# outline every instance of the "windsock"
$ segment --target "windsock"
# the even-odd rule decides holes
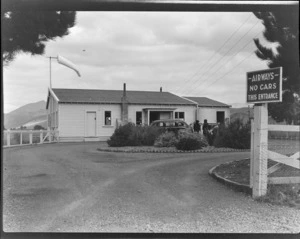
[[[79,77],[81,76],[79,70],[78,70],[76,65],[70,61],[63,57],[58,55],[57,58],[58,63],[59,63],[68,67],[72,69],[77,73]]]

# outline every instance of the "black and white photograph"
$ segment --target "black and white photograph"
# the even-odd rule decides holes
[[[180,1],[99,1],[76,0],[72,6],[56,1],[44,6],[36,0],[21,1],[1,2],[2,85],[2,238],[17,233],[104,233],[152,235],[190,233],[258,233],[300,235],[300,85],[299,48],[299,1]]]

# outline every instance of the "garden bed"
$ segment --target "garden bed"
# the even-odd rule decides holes
[[[189,151],[183,150],[178,150],[174,147],[165,147],[145,146],[131,146],[115,147],[111,147],[106,143],[102,143],[98,149],[99,151],[112,152],[117,152],[138,153],[142,152],[153,153],[202,153],[223,152],[239,152],[248,151],[251,149],[241,149],[221,148],[216,148],[213,146],[208,146],[198,150],[193,150]]]
[[[259,199],[259,200],[272,203],[292,206],[300,209],[300,184],[284,184],[280,185],[268,185],[268,190],[267,195]],[[237,184],[237,186],[242,185],[247,185],[250,189],[250,159],[245,159],[241,160],[235,161],[220,165],[214,168],[213,173],[226,180],[227,181],[231,181]],[[283,167],[270,175],[270,177],[300,177],[300,170],[284,165]],[[268,167],[272,166],[277,163],[268,159]]]

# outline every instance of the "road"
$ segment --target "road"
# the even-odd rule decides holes
[[[249,152],[221,153],[196,153],[174,154],[136,153],[114,153],[97,151],[98,143],[74,144],[56,144],[9,149],[4,149],[3,168],[3,200],[3,228],[5,232],[205,232],[211,232],[215,233],[224,232],[294,233],[300,231],[300,211],[289,207],[271,205],[255,201],[250,197],[232,190],[216,181],[208,175],[208,170],[214,166],[225,162],[249,157]]]

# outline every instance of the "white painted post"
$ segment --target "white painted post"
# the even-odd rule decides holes
[[[253,152],[254,156],[253,165],[253,185],[252,194],[253,198],[255,198],[266,195],[267,191],[267,172],[268,150],[268,115],[267,102],[262,104],[254,106],[254,148]]]
[[[59,144],[59,131],[57,129],[56,132],[57,141]]]
[[[43,132],[44,131],[40,130],[40,142],[42,145],[43,141]]]
[[[21,131],[20,134],[20,145],[22,145],[23,135]]]
[[[147,119],[148,123],[147,121],[148,127],[150,124],[150,110],[148,110]]]
[[[255,119],[251,118],[251,140],[250,157],[250,188],[253,188],[253,172],[254,156],[254,120]]]
[[[11,135],[10,137],[10,132],[11,131],[7,130],[7,146],[10,146],[10,141]]]
[[[29,142],[30,140],[29,144],[32,144],[32,140],[33,136],[32,138],[33,134],[32,136],[32,131],[30,131],[29,136]]]

